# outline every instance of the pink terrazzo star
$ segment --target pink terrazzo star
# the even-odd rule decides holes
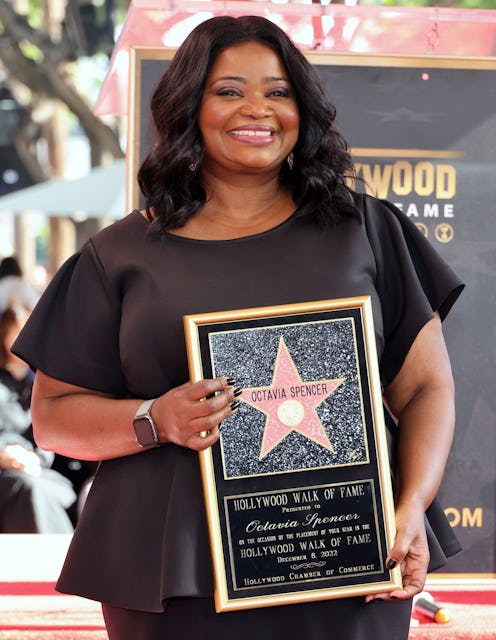
[[[241,400],[267,415],[260,455],[260,461],[291,432],[295,431],[315,442],[332,452],[333,447],[315,410],[318,406],[338,388],[346,378],[341,378],[303,382],[284,341],[281,336],[275,364],[272,384],[269,386],[244,389]]]

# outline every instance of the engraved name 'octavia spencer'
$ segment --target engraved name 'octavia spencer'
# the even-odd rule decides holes
[[[249,388],[245,389],[241,398],[246,403],[261,411],[267,416],[260,454],[260,461],[292,431],[295,431],[315,442],[332,452],[333,446],[315,409],[344,382],[345,378],[340,378],[307,382],[302,381],[300,375],[288,350],[282,336],[279,343],[272,382],[271,386]]]

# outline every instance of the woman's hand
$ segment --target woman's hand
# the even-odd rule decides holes
[[[34,381],[31,410],[35,440],[39,448],[77,459],[97,461],[142,453],[144,449],[138,444],[133,427],[133,419],[142,400],[116,397],[110,394],[78,386],[53,378],[38,370]],[[232,379],[223,376],[194,383],[187,383],[172,389],[157,398],[152,407],[151,414],[156,426],[160,444],[172,443],[199,451],[209,447],[217,441],[220,435],[219,426],[223,420],[234,413],[239,405],[237,398],[241,392]]]
[[[412,598],[423,590],[425,582],[429,560],[429,552],[425,527],[423,504],[399,506],[396,511],[396,524],[397,532],[394,544],[386,559],[386,566],[390,568],[399,565],[401,569],[403,588],[386,593],[373,594],[366,597],[366,601],[369,602],[375,599],[392,600],[399,599],[403,600]]]
[[[152,408],[151,414],[156,425],[161,443],[172,443],[198,451],[208,448],[220,438],[220,426],[223,420],[235,413],[239,405],[237,398],[242,391],[234,386],[234,381],[225,377],[199,381],[195,383],[187,383],[172,389],[157,399]]]

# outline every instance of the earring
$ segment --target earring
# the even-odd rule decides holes
[[[291,153],[288,155],[286,160],[290,171],[293,169],[294,163],[294,156],[293,152],[289,152]]]
[[[195,173],[197,170],[200,164],[200,159],[199,157],[189,163],[188,168],[191,173]]]

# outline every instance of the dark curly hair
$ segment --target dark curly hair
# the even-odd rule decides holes
[[[313,67],[285,33],[271,21],[257,16],[228,17],[222,16],[206,20],[194,29],[178,49],[172,61],[157,85],[151,99],[150,107],[156,131],[156,142],[138,170],[138,183],[144,196],[147,214],[152,223],[151,232],[161,234],[167,230],[181,227],[205,204],[206,195],[200,183],[200,172],[189,169],[203,154],[202,138],[197,122],[207,75],[220,52],[228,47],[251,41],[259,42],[276,52],[286,69],[296,96],[300,119],[299,137],[294,148],[294,166],[291,172],[284,162],[280,175],[281,183],[291,185],[293,198],[299,215],[314,215],[324,229],[346,217],[359,217],[350,180],[355,178],[354,167],[347,143],[334,124],[336,111],[326,96],[317,73]]]
[[[0,263],[0,278],[8,276],[23,276],[22,270],[18,261],[15,256],[9,256],[2,259]]]

